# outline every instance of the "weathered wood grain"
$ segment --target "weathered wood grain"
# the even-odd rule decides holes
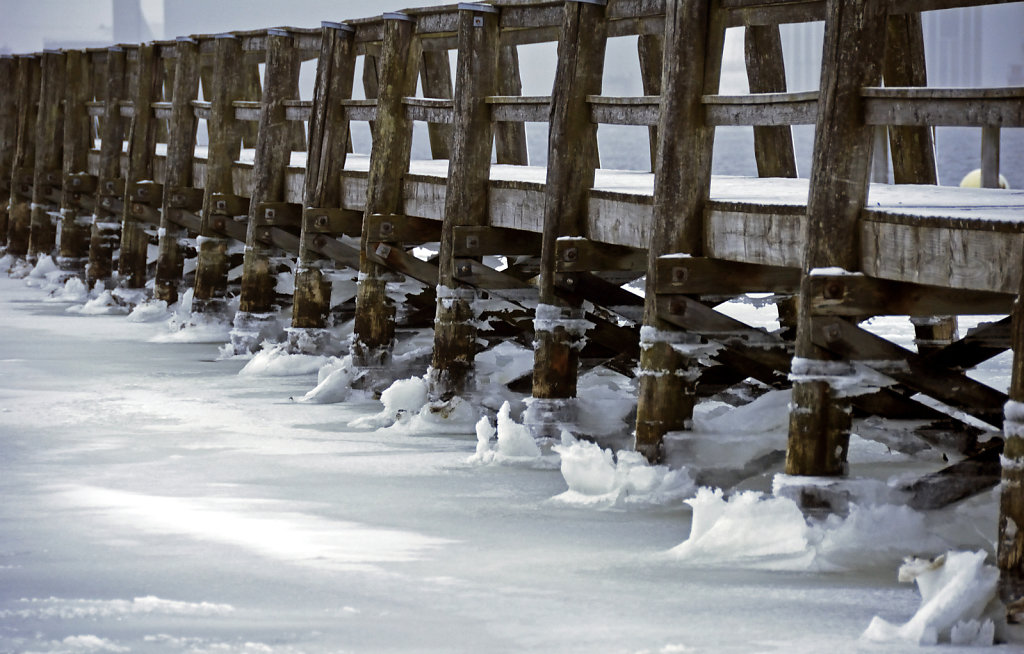
[[[401,177],[408,169],[411,154],[412,124],[402,109],[402,99],[414,95],[421,56],[419,41],[414,38],[414,22],[394,17],[384,21],[384,38],[380,61],[378,112],[372,129],[373,138],[366,192],[365,215],[401,213],[402,191]],[[355,320],[352,347],[353,360],[356,365],[366,369],[379,367],[390,359],[395,327],[395,306],[386,293],[385,268],[367,258],[367,254],[376,247],[364,232],[361,238],[360,280],[357,291]]]
[[[161,204],[161,232],[155,278],[154,297],[166,301],[169,305],[177,301],[183,273],[184,251],[180,241],[188,235],[188,231],[179,227],[175,216],[184,211],[185,207],[175,206],[175,195],[182,195],[181,189],[193,189],[193,163],[198,122],[191,104],[198,96],[200,81],[200,64],[199,43],[190,39],[178,39],[174,78],[171,93],[171,114],[168,123],[168,141],[164,179],[164,191]]]
[[[209,137],[208,155],[201,179],[196,175],[195,183],[204,189],[201,229],[193,299],[193,311],[218,311],[224,304],[229,266],[228,242],[219,231],[213,229],[214,218],[225,214],[217,206],[216,196],[234,194],[233,177],[234,162],[239,158],[242,141],[241,127],[236,120],[232,104],[246,92],[242,77],[231,72],[242,57],[240,41],[231,35],[220,35],[212,41],[213,62],[209,78],[219,82],[208,85],[203,75],[203,95],[210,99],[207,126]]]
[[[876,45],[884,37],[886,14],[883,6],[869,0],[831,1],[827,3],[826,24],[819,103],[805,231],[803,266],[805,273],[822,267],[839,267],[854,272],[860,263],[859,216],[867,198],[872,148],[873,128],[863,123],[859,98],[861,88],[878,84],[881,74],[881,53]],[[845,473],[850,423],[849,401],[841,397],[827,377],[818,382],[816,370],[825,368],[823,363],[810,363],[808,381],[795,382],[786,463],[786,473],[797,475],[839,475]],[[831,357],[812,338],[812,314],[806,285],[802,289],[796,343],[796,357],[813,362],[828,361]]]
[[[786,93],[786,79],[781,38],[778,26],[750,26],[744,30],[744,50],[748,83],[751,93]],[[797,173],[791,127],[781,126],[754,126],[755,159],[759,177],[796,177]]]
[[[453,112],[453,135],[438,259],[438,287],[446,289],[437,301],[430,383],[431,396],[435,399],[447,399],[465,392],[471,378],[477,340],[472,301],[477,295],[470,289],[456,290],[458,285],[455,279],[455,229],[460,226],[481,226],[487,223],[487,192],[494,135],[486,99],[498,91],[500,70],[499,15],[493,12],[464,9],[458,13],[459,42],[457,72]]]
[[[527,165],[529,162],[526,137],[525,125],[521,123],[501,122],[493,125],[497,163],[515,165]],[[522,94],[522,82],[517,48],[513,46],[505,46],[500,49],[497,94],[504,96],[517,96]]]
[[[322,39],[309,126],[309,146],[304,183],[303,206],[308,209],[340,207],[342,202],[341,173],[345,165],[349,135],[349,123],[345,116],[342,100],[351,98],[356,58],[354,37],[356,32],[347,26],[325,23],[322,27]],[[327,325],[327,317],[330,310],[331,285],[318,266],[318,251],[312,248],[318,235],[309,231],[305,222],[301,233],[299,254],[300,266],[296,274],[292,324],[293,328],[310,329],[324,329]],[[316,225],[315,217],[311,224]]]
[[[274,291],[276,281],[270,260],[273,250],[258,237],[259,220],[265,209],[264,204],[283,201],[285,197],[285,170],[289,163],[291,150],[295,147],[293,124],[286,119],[285,102],[295,97],[301,61],[291,35],[285,31],[269,30],[267,38],[267,54],[257,144],[251,182],[247,237],[239,309],[239,314],[266,314],[274,309],[276,297]]]
[[[23,256],[28,253],[31,219],[31,206],[35,166],[37,105],[41,81],[41,60],[37,55],[18,56],[15,102],[18,109],[17,142],[12,163],[8,229],[6,234],[7,253],[16,256]]]
[[[159,57],[155,46],[148,44],[139,47],[138,54],[136,89],[131,101],[135,109],[129,128],[128,159],[122,220],[121,250],[119,260],[119,281],[130,288],[144,288],[147,276],[147,256],[149,241],[145,225],[136,218],[144,211],[133,211],[134,205],[159,206],[162,198],[153,196],[147,203],[130,196],[133,186],[141,180],[153,180],[156,137],[159,122],[151,109],[152,103],[159,98],[163,84],[163,63]]]
[[[565,318],[578,312],[578,308],[560,301],[555,288],[557,269],[557,238],[564,236],[581,236],[585,227],[588,194],[593,185],[595,172],[599,165],[596,125],[589,120],[588,96],[600,94],[607,36],[605,14],[606,7],[600,4],[570,2],[565,4],[563,22],[550,107],[547,172],[544,193],[543,232],[539,286],[540,304],[559,310]],[[550,328],[536,330],[533,384],[533,398],[547,399],[575,398],[578,369],[578,349],[574,347],[576,337],[554,320]]]
[[[658,284],[658,256],[679,251],[694,256],[702,256],[705,206],[709,196],[714,129],[705,119],[703,96],[717,94],[725,32],[724,15],[717,0],[682,2],[674,0],[666,4],[666,36],[661,113],[658,126],[659,142],[655,173],[653,220],[649,244],[648,283]],[[691,417],[695,400],[694,375],[686,374],[697,364],[678,352],[664,338],[645,343],[641,353],[635,447],[654,463],[663,457],[663,437],[666,432],[685,428]],[[651,293],[645,302],[644,325],[658,333],[672,328],[659,314],[657,295]]]
[[[56,222],[50,213],[56,210],[58,203],[51,199],[59,194],[62,185],[63,139],[55,137],[63,133],[66,68],[66,55],[58,51],[46,51],[41,56],[41,68],[40,91],[35,128],[36,151],[34,164],[31,219],[28,254],[30,260],[54,254],[56,246]]]
[[[121,156],[126,122],[117,109],[123,98],[127,98],[126,54],[124,48],[114,47],[107,51],[104,99],[106,110],[102,123],[95,215],[90,240],[89,265],[87,271],[87,284],[93,288],[98,281],[106,282],[111,276],[113,269],[112,253],[119,246],[121,217],[117,207],[123,195],[124,183],[121,167]]]
[[[60,237],[60,245],[57,262],[63,270],[83,276],[88,254],[89,228],[86,222],[89,211],[83,202],[90,192],[95,191],[95,179],[90,179],[92,185],[90,189],[83,188],[84,177],[88,177],[88,156],[93,144],[93,127],[86,103],[92,99],[92,81],[96,72],[92,60],[85,51],[69,50],[66,54],[66,82],[63,142],[63,152]]]

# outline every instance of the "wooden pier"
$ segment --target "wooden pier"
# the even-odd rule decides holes
[[[1024,88],[950,89],[928,87],[920,12],[993,3],[978,0],[495,0],[416,9],[307,29],[284,27],[137,44],[0,57],[0,185],[11,201],[0,212],[0,235],[7,253],[33,261],[48,255],[89,283],[143,290],[171,304],[192,289],[192,310],[233,320],[231,345],[237,353],[253,351],[272,328],[278,308],[293,305],[287,340],[294,352],[348,346],[363,386],[380,389],[388,384],[398,325],[434,325],[430,394],[439,403],[472,391],[474,359],[485,344],[513,336],[535,344],[532,399],[525,418],[538,439],[573,424],[579,367],[602,365],[639,378],[635,447],[654,463],[663,459],[671,433],[688,430],[696,401],[748,380],[793,391],[786,474],[813,477],[846,477],[851,419],[870,415],[918,421],[917,439],[956,455],[957,463],[906,486],[907,502],[920,509],[942,507],[1002,483],[998,552],[1004,601],[1024,601],[1024,308],[1024,192],[997,188],[999,129],[1024,127]],[[981,126],[982,189],[937,187],[932,126]],[[824,20],[825,38],[819,91],[787,93],[779,24]],[[596,130],[603,124],[648,127],[651,169],[619,172],[602,168]],[[710,170],[716,126],[753,126],[758,178],[713,177]],[[602,96],[607,41],[635,36],[645,96]],[[557,42],[551,95],[524,98],[517,47]],[[770,334],[718,312],[715,306],[744,293],[774,293],[782,329]],[[725,33],[742,28],[750,94],[730,96],[719,93]],[[916,352],[874,335],[858,324],[876,315],[911,315],[918,331]],[[1013,378],[1008,395],[970,379],[967,370],[1012,347]],[[815,125],[811,178],[797,178],[791,125]],[[548,123],[546,166],[531,165],[524,124]],[[512,308],[485,317],[501,326],[494,339],[479,331],[478,299],[501,298]],[[351,153],[350,123],[371,123],[370,154]],[[415,122],[427,123],[432,160],[411,159]],[[955,315],[997,315],[994,321],[957,339]],[[872,183],[872,172],[888,139],[894,184]],[[348,315],[355,318],[351,344],[330,343],[330,325]],[[304,61],[317,67],[313,97],[301,98],[297,76]],[[357,281],[354,297],[337,297],[330,280],[342,273]],[[398,307],[388,288],[401,279],[419,283]],[[295,270],[294,297],[276,292],[277,274]],[[807,509],[829,499],[796,493]],[[864,369],[885,377],[886,385],[865,383]],[[419,259],[412,249],[430,243],[436,255]],[[622,288],[643,278],[644,297]],[[199,124],[204,125],[209,145],[197,146]],[[227,316],[230,297],[239,297],[239,311]]]

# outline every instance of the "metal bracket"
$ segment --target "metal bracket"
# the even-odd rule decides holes
[[[328,28],[346,32],[353,33],[357,30],[348,24],[328,21],[321,21],[321,28]]]

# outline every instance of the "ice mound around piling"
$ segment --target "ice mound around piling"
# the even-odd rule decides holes
[[[165,300],[149,299],[136,305],[127,316],[128,322],[143,323],[158,322],[169,318],[171,313]]]
[[[230,324],[221,315],[192,312],[194,290],[190,288],[181,295],[177,304],[170,308],[170,314],[166,322],[166,332],[158,334],[148,340],[155,343],[222,343],[229,338]],[[227,311],[232,312],[237,306],[237,298],[229,303]]]
[[[326,365],[330,363],[331,357],[317,355],[290,353],[287,344],[264,342],[259,350],[237,374],[244,376],[278,377],[307,375],[316,373]]]
[[[951,551],[933,560],[910,558],[899,568],[899,581],[915,581],[921,596],[921,605],[912,618],[902,625],[893,624],[878,616],[874,617],[863,636],[865,640],[876,642],[902,642],[918,645],[934,645],[942,643],[964,646],[990,646],[994,644],[1004,610],[996,598],[999,573],[995,567],[985,563],[986,555],[984,551]]]
[[[640,452],[621,450],[614,454],[610,448],[603,448],[594,443],[563,437],[563,443],[553,448],[560,456],[560,469],[569,489],[552,500],[566,503],[605,507],[628,505],[665,505],[680,504],[684,499],[693,495],[696,487],[686,469],[673,469],[663,465],[650,465]]]
[[[88,299],[89,295],[88,286],[79,277],[75,276],[67,279],[64,284],[53,289],[48,297],[43,302],[54,303],[84,304]]]
[[[340,358],[332,357],[328,362],[319,368],[317,385],[296,401],[301,403],[320,404],[338,403],[351,399],[356,392],[352,387],[352,383],[356,376],[351,355]]]
[[[511,415],[511,404],[506,401],[501,406],[496,417],[496,423],[492,424],[487,416],[481,417],[476,423],[477,444],[475,453],[467,459],[467,463],[478,465],[510,465],[546,469],[553,469],[559,467],[559,455],[555,453],[545,453],[530,432],[529,428],[515,421]]]
[[[109,290],[104,288],[103,282],[98,281],[90,293],[84,304],[70,306],[65,310],[69,313],[91,316],[110,315],[128,315],[131,309],[130,303],[115,290]]]
[[[469,401],[456,397],[446,402],[430,402],[428,382],[425,376],[398,380],[382,392],[380,400],[383,406],[382,410],[376,414],[352,421],[351,426],[361,428],[373,428],[381,432],[412,435],[449,434],[472,434],[478,414]]]
[[[774,570],[829,572],[890,567],[899,563],[908,552],[937,555],[952,548],[990,546],[985,535],[964,530],[954,508],[933,512],[918,512],[902,504],[888,503],[878,489],[866,488],[860,495],[862,504],[851,503],[847,516],[831,515],[822,521],[805,517],[795,502],[789,498],[746,491],[726,497],[722,490],[703,487],[687,502],[693,509],[691,532],[687,540],[670,550],[670,555],[689,565]]]

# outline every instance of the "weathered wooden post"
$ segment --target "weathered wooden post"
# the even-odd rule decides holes
[[[886,86],[902,87],[909,86],[928,86],[922,21],[919,13],[908,13],[889,16],[887,20],[883,79]],[[888,130],[893,169],[893,179],[895,184],[939,184],[931,129],[927,126],[889,126]],[[955,316],[911,317],[915,332],[915,343],[921,354],[933,353],[957,338],[957,322]]]
[[[388,269],[368,258],[368,249],[375,247],[365,226],[372,215],[398,215],[402,209],[402,179],[408,169],[411,154],[412,124],[404,109],[402,99],[414,95],[421,49],[418,39],[414,38],[415,20],[401,12],[384,14],[384,37],[379,66],[379,90],[376,119],[373,124],[373,135],[361,245],[360,277],[357,290],[355,323],[351,351],[354,364],[368,373],[381,370],[391,359],[395,330],[395,305],[387,293]],[[372,384],[383,382],[373,373],[367,381]]]
[[[274,324],[276,278],[272,266],[271,256],[275,250],[262,236],[263,228],[272,225],[278,209],[264,204],[284,202],[285,196],[285,172],[290,160],[293,126],[286,118],[285,101],[294,99],[301,61],[290,34],[283,29],[269,29],[267,33],[267,55],[259,124],[259,133],[252,176],[248,224],[239,310],[234,317],[231,341],[235,353],[252,352],[258,347],[268,327]]]
[[[92,122],[87,103],[94,97],[91,86],[94,75],[92,58],[82,51],[71,50],[66,53],[66,86],[63,143],[63,156],[61,206],[60,245],[58,263],[62,270],[77,275],[84,275],[88,256],[89,228],[89,209],[95,188],[95,178],[88,173],[88,156],[93,144]]]
[[[160,222],[155,215],[162,199],[162,188],[153,181],[156,138],[159,124],[151,105],[161,98],[164,66],[156,44],[142,44],[138,49],[136,85],[132,99],[133,109],[129,130],[127,158],[128,162],[123,199],[122,226],[119,263],[119,281],[125,288],[142,289],[147,281],[147,257],[149,238],[145,230],[147,225]]]
[[[425,98],[452,99],[452,83],[448,50],[431,50],[422,52],[422,63],[420,71],[422,89]],[[449,153],[453,130],[450,125],[435,123],[427,123],[432,159],[449,159]]]
[[[714,0],[694,2],[671,0],[666,5],[666,31],[661,103],[658,128],[659,147],[655,170],[653,221],[649,250],[647,288],[655,288],[658,281],[658,256],[670,253],[683,253],[701,257],[703,248],[703,219],[710,188],[714,128],[705,122],[702,95],[717,93],[725,28]],[[663,458],[663,437],[667,432],[689,428],[695,401],[695,384],[698,373],[699,336],[673,331],[669,324],[661,319],[656,295],[648,292],[645,301],[641,348],[635,448],[653,463]]]
[[[234,34],[219,34],[214,37],[214,61],[210,79],[218,82],[207,84],[207,77],[203,76],[203,91],[210,104],[207,122],[209,142],[205,176],[198,254],[193,301],[193,311],[209,313],[222,311],[225,307],[230,257],[228,253],[230,240],[224,236],[223,226],[234,217],[248,212],[244,199],[234,195],[232,172],[235,162],[240,156],[242,132],[232,103],[240,98],[243,90],[243,77],[232,73],[243,59],[242,47]]]
[[[521,165],[528,165],[528,153],[526,137],[525,123],[503,121],[493,125],[496,160],[498,164]],[[499,58],[498,95],[507,96],[522,96],[522,84],[517,46],[510,45],[501,47]]]
[[[637,44],[643,92],[645,96],[659,96],[662,91],[662,73],[664,54],[664,34],[640,34]],[[656,126],[651,126],[649,130],[649,140],[651,171],[654,171],[656,163],[658,139]]]
[[[493,137],[493,129],[486,97],[495,95],[499,85],[499,11],[494,7],[478,4],[462,4],[459,13],[459,39],[457,73],[452,122],[453,134],[438,263],[439,271],[432,365],[430,373],[430,393],[433,400],[446,400],[466,392],[471,381],[476,345],[473,302],[478,295],[472,288],[459,288],[455,278],[455,227],[465,225],[486,225],[488,185]]]
[[[31,219],[31,205],[33,189],[36,136],[37,105],[40,92],[41,70],[41,58],[37,55],[17,56],[18,65],[16,95],[16,102],[18,109],[17,141],[12,170],[7,239],[7,253],[17,257],[23,257],[28,253]]]
[[[123,197],[124,181],[121,172],[121,160],[124,131],[124,123],[121,113],[121,100],[126,94],[126,53],[123,47],[115,46],[108,49],[106,65],[106,85],[104,97],[105,110],[102,125],[100,156],[93,222],[90,241],[89,262],[86,275],[88,284],[91,288],[98,282],[105,282],[112,277],[113,253],[118,246],[120,234],[121,201]]]
[[[525,419],[536,437],[557,437],[561,425],[574,424],[578,357],[588,323],[580,306],[562,301],[556,293],[557,241],[559,237],[583,235],[589,194],[599,162],[596,124],[590,120],[587,96],[600,94],[607,35],[604,0],[568,1],[565,5],[550,111],[547,173],[546,177],[538,307],[535,316],[535,345],[532,396]]]
[[[1013,305],[1012,316],[1012,339],[1013,359],[1011,380],[1008,395],[1010,400],[1005,404],[1004,443],[1001,461],[1002,465],[997,546],[997,561],[1000,572],[1000,599],[1019,616],[1024,599],[1024,274],[1021,286]]]
[[[198,123],[192,103],[198,96],[200,77],[200,63],[199,42],[187,37],[179,37],[176,42],[177,54],[171,93],[171,114],[168,126],[168,139],[161,209],[158,256],[153,297],[170,305],[178,300],[178,290],[182,281],[184,257],[182,242],[188,233],[176,219],[195,202],[196,191],[193,187],[193,167]]]
[[[36,153],[34,170],[30,236],[28,256],[32,262],[40,257],[54,255],[56,246],[56,222],[54,215],[59,207],[59,190],[62,185],[63,139],[55,136],[63,133],[65,88],[66,56],[62,51],[46,50],[42,56],[41,89],[36,124]]]
[[[13,163],[17,146],[18,111],[17,96],[17,73],[18,67],[16,59],[10,55],[0,55],[0,87],[8,90],[8,94],[0,104],[0,247],[6,246],[9,217],[8,205],[11,197],[11,183]]]
[[[871,169],[873,128],[863,122],[861,88],[878,85],[881,75],[881,54],[877,45],[885,29],[885,6],[873,0],[831,0],[827,3],[822,71],[805,234],[805,252],[795,355],[792,366],[793,389],[786,463],[786,474],[832,476],[846,474],[850,423],[850,401],[842,388],[851,385],[852,367],[849,362],[839,361],[813,343],[810,280],[813,271],[824,268],[859,269],[858,217],[866,201]]]
[[[331,284],[320,268],[320,255],[312,249],[314,243],[329,226],[331,215],[337,215],[342,203],[342,184],[341,173],[346,163],[349,126],[341,102],[351,98],[356,57],[354,28],[344,24],[324,22],[309,128],[308,156],[304,182],[302,231],[300,239],[299,266],[295,276],[295,288],[291,330],[289,330],[289,346],[295,351],[321,351],[327,344],[327,320],[330,309]]]
[[[749,89],[751,93],[779,93],[787,90],[783,52],[779,27],[775,25],[765,26],[752,25],[745,28],[744,49]],[[755,156],[759,177],[797,177],[797,170],[791,128],[784,126],[754,126]]]

